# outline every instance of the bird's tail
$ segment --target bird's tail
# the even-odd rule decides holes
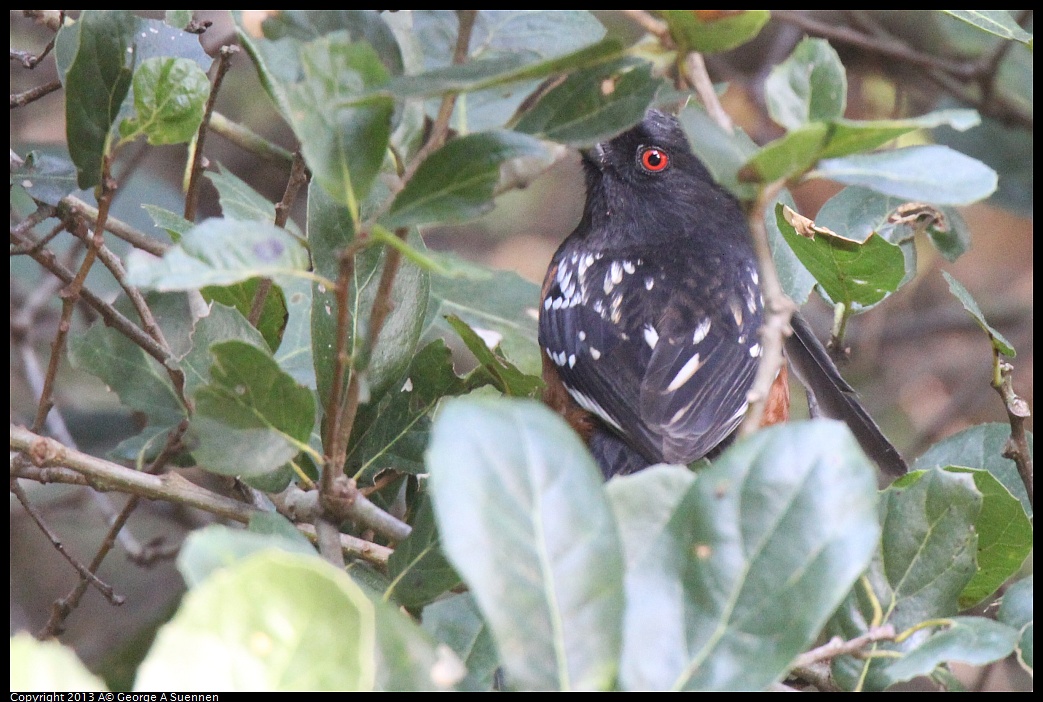
[[[798,314],[794,314],[791,323],[793,334],[786,340],[786,351],[792,368],[809,393],[809,401],[822,415],[843,421],[848,425],[865,453],[886,472],[895,475],[902,475],[908,472],[908,466],[896,448],[887,438],[862,404],[853,388],[846,382],[807,322]]]

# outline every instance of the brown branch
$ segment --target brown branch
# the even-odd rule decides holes
[[[104,229],[135,247],[156,256],[161,256],[170,249],[170,245],[149,236],[120,220],[107,216],[104,222]],[[60,201],[57,210],[59,218],[71,222],[70,215],[81,217],[91,223],[92,229],[97,227],[100,217],[100,213],[98,209],[72,196],[67,196]]]
[[[10,109],[22,107],[42,98],[49,94],[58,90],[63,86],[58,79],[56,79],[47,83],[31,88],[19,93],[14,93],[10,94]]]
[[[99,201],[99,214],[98,223],[93,234],[90,238],[84,259],[74,278],[60,294],[62,298],[62,311],[55,338],[52,344],[50,360],[33,427],[38,432],[44,425],[47,416],[53,404],[52,398],[54,385],[61,359],[64,355],[66,341],[71,325],[71,318],[87,276],[104,241],[104,225],[117,185],[110,175],[112,158],[108,155],[103,158]]]
[[[69,562],[80,575],[84,582],[94,586],[111,604],[118,605],[123,603],[124,597],[115,594],[112,587],[97,578],[93,571],[81,563],[66,549],[61,540],[47,525],[42,515],[30,501],[18,482],[18,478],[11,478],[10,483],[10,490],[16,497],[26,512],[44,534],[51,542],[53,547]]]
[[[1031,415],[1028,403],[1014,392],[1012,381],[1013,365],[999,359],[997,354],[998,380],[994,379],[993,386],[1002,398],[1011,428],[1011,434],[1004,447],[1002,455],[1014,461],[1027,492],[1029,503],[1033,506],[1033,463],[1024,424]]]
[[[230,66],[230,58],[240,50],[237,46],[222,46],[220,50],[214,79],[206,105],[203,118],[197,132],[193,153],[193,159],[190,169],[189,183],[186,194],[184,218],[194,222],[197,209],[200,183],[203,170],[203,149],[206,135],[218,92],[225,76]]]
[[[667,46],[671,46],[672,44],[667,23],[656,18],[646,11],[640,10],[623,10],[622,13],[648,32],[660,39],[660,41],[668,40]]]
[[[106,324],[118,330],[160,363],[166,363],[169,355],[157,342],[111,305],[85,287],[81,291],[81,298],[104,319]],[[40,250],[28,250],[27,254],[58,279],[67,284],[71,284],[75,276],[73,272],[57,260],[53,251],[45,248]],[[25,244],[36,243],[27,237],[15,238]]]
[[[837,635],[826,643],[802,654],[794,662],[794,666],[808,666],[844,655],[852,655],[860,653],[871,644],[882,641],[894,640],[896,633],[892,625],[889,624],[871,628],[865,634],[846,641]]]
[[[299,150],[294,154],[289,178],[282,198],[275,208],[274,224],[278,227],[285,227],[294,202],[300,189],[308,181],[308,173],[305,162]],[[260,281],[254,296],[248,318],[251,325],[257,327],[264,309],[267,298],[273,284],[272,280],[264,277]]]
[[[729,134],[734,133],[734,125],[732,120],[721,104],[714,89],[712,81],[708,74],[703,56],[696,52],[691,52],[685,58],[683,65],[683,75],[696,91],[711,118]]]

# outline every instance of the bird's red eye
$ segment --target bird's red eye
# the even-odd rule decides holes
[[[670,160],[668,154],[664,151],[658,148],[652,147],[645,147],[639,152],[638,161],[642,168],[648,172],[653,173],[663,172],[669,165]]]

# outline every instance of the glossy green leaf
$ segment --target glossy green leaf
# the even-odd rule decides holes
[[[639,526],[647,536],[628,557],[625,633],[621,681],[625,689],[660,690],[759,690],[780,679],[800,652],[809,646],[871,559],[878,540],[874,470],[848,431],[838,422],[821,420],[765,429],[735,445],[689,482],[673,468],[652,468],[612,492],[613,504],[622,533]],[[640,493],[682,490],[689,483],[681,497],[670,499],[668,516],[643,512],[650,498]]]
[[[137,31],[134,38],[138,63],[157,57],[188,59],[196,63],[203,72],[208,72],[213,61],[201,44],[199,34],[183,31],[184,25],[177,27],[162,20],[138,18]]]
[[[385,600],[391,600],[407,607],[416,607],[426,604],[460,584],[460,578],[446,559],[440,548],[437,528],[429,499],[425,496],[421,499],[412,523],[413,530],[408,537],[397,545],[388,562],[388,574],[391,579],[390,587],[384,594]]]
[[[926,620],[954,616],[958,610],[958,597],[976,573],[975,554],[979,540],[973,526],[981,510],[982,497],[970,475],[931,470],[909,474],[898,480],[882,493],[880,513],[883,531],[880,547],[867,574],[868,581],[881,610],[881,624],[892,624],[899,633]],[[902,658],[876,658],[866,661],[844,656],[834,660],[833,671],[839,683],[851,689],[860,683],[867,690],[882,690],[895,682],[888,669]],[[831,621],[832,632],[848,639],[866,632],[874,611],[865,588],[859,585]],[[905,654],[920,646],[932,633],[924,629],[900,643],[880,643],[877,647]]]
[[[816,233],[813,239],[802,236],[785,220],[783,204],[777,204],[775,212],[777,225],[785,240],[799,259],[833,301],[852,307],[865,308],[874,305],[896,290],[905,275],[905,260],[899,247],[876,235],[872,236],[861,244],[824,233]]]
[[[79,187],[85,189],[98,185],[101,179],[102,159],[108,148],[109,130],[130,87],[135,58],[134,37],[138,21],[128,10],[88,10],[83,13],[78,21],[62,28],[55,42],[55,55],[65,92],[66,138],[72,160],[76,167]]]
[[[960,595],[959,604],[961,610],[966,610],[980,603],[995,592],[1011,577],[1019,571],[1032,550],[1033,542],[1032,524],[1019,502],[988,470],[950,467],[949,471],[970,473],[982,497],[982,508],[975,522],[975,529],[978,535],[977,572]]]
[[[1017,637],[1017,631],[1011,627],[983,617],[952,617],[948,626],[932,635],[887,668],[887,675],[892,684],[907,681],[919,676],[929,675],[937,666],[950,662],[958,662],[979,666],[1003,659],[1013,651]]]
[[[180,215],[164,208],[149,204],[143,204],[142,207],[149,215],[156,227],[165,230],[173,242],[178,243],[184,234],[188,232],[195,224]]]
[[[424,338],[440,335],[453,339],[457,336],[444,318],[449,314],[458,316],[481,336],[499,347],[506,358],[526,374],[537,375],[541,373],[542,364],[537,330],[539,287],[512,272],[496,270],[491,278],[485,280],[433,278],[431,282],[431,299],[425,324]]]
[[[460,691],[481,692],[492,692],[495,673],[499,663],[494,640],[471,593],[462,593],[434,602],[423,610],[422,626],[436,640],[449,646],[457,655],[467,668],[467,676],[456,685]]]
[[[57,206],[60,200],[77,189],[76,168],[69,159],[47,154],[34,150],[27,154],[22,165],[10,171],[10,183],[12,187],[18,185],[25,189],[33,199],[52,206]]]
[[[183,357],[179,358],[179,366],[185,375],[185,394],[192,397],[196,390],[210,382],[210,371],[213,360],[210,354],[210,348],[215,344],[232,340],[242,341],[263,350],[268,348],[262,336],[237,309],[219,303],[213,303],[207,316],[200,318],[197,322],[191,336],[192,347]]]
[[[260,475],[274,471],[307,447],[315,419],[315,400],[312,392],[296,384],[292,378],[281,370],[268,353],[242,341],[227,341],[210,346],[213,363],[208,384],[197,389],[194,394],[196,412],[191,423],[192,452],[201,465],[212,472],[229,475]]]
[[[1006,10],[940,10],[952,17],[1004,39],[1014,40],[1032,46],[1033,36],[1018,25]]]
[[[949,109],[936,111],[917,117],[893,120],[884,120],[862,121],[839,119],[832,122],[829,136],[821,154],[821,158],[838,157],[874,149],[901,135],[920,129],[933,129],[944,125],[961,132],[980,125],[981,120],[977,111],[966,109]]]
[[[185,234],[180,243],[173,247],[160,259],[135,256],[128,261],[127,282],[140,287],[165,291],[196,289],[212,285],[227,285],[257,277],[277,277],[286,276],[310,277],[308,252],[299,240],[284,230],[266,222],[246,222],[215,218],[204,221]]]
[[[496,352],[498,345],[497,334],[486,340],[458,317],[451,315],[446,318],[448,323],[454,329],[477,360],[480,366],[488,376],[492,385],[505,395],[520,397],[535,397],[544,385],[539,376],[525,374]]]
[[[950,291],[960,302],[989,338],[992,346],[995,351],[1011,358],[1016,357],[1016,352],[1011,343],[998,331],[988,324],[979,306],[964,286],[946,271],[941,271],[948,284]]]
[[[356,254],[349,293],[351,327],[348,340],[348,353],[357,363],[364,364],[363,388],[370,401],[377,401],[406,371],[417,345],[427,309],[430,283],[428,273],[407,260],[401,260],[391,291],[392,308],[385,321],[372,356],[364,360],[360,354],[387,254],[384,246],[370,246]],[[308,235],[316,270],[332,280],[338,277],[339,253],[354,240],[354,230],[348,209],[337,204],[324,190],[310,187],[308,203]],[[320,399],[324,404],[329,396],[335,362],[338,304],[334,291],[317,284],[313,289],[311,328],[313,357]],[[422,250],[423,242],[414,231],[409,238],[411,245]]]
[[[608,482],[605,489],[618,523],[628,572],[633,570],[645,555],[647,545],[656,543],[671,527],[671,520],[697,478],[693,471],[681,466],[661,465],[629,475],[615,477]]]
[[[662,83],[661,79],[651,77],[652,65],[632,59],[624,59],[620,61],[576,72],[542,96],[535,106],[523,115],[514,128],[518,131],[579,148],[584,148],[611,138],[641,121]],[[605,93],[605,81],[611,81],[612,91]]]
[[[1033,653],[1033,641],[1034,619],[1033,609],[1034,595],[1033,575],[1029,576],[1011,585],[1004,594],[997,616],[998,620],[1016,629],[1019,633],[1016,652],[1019,663],[1031,674],[1034,668]]]
[[[166,58],[157,57],[148,59],[140,63],[135,70],[133,80],[134,116],[121,121],[119,129],[122,140],[132,140],[143,134],[150,145],[161,145],[183,143],[193,139],[202,121],[207,100],[210,93],[210,85],[208,77],[196,63],[188,59]]]
[[[274,223],[276,214],[275,204],[229,170],[219,166],[220,171],[208,171],[205,175],[217,190],[222,214],[229,219],[244,221],[266,221]],[[292,220],[288,220],[284,228],[295,234],[300,234],[300,229]]]
[[[254,555],[214,574],[187,593],[173,619],[163,626],[139,670],[135,683],[136,690],[227,691],[297,690],[366,691],[374,689],[376,628],[373,604],[350,578],[318,558],[271,550]]]
[[[971,427],[948,437],[933,445],[916,460],[915,469],[922,470],[953,465],[960,465],[987,470],[999,480],[1013,495],[1019,499],[1024,510],[1031,517],[1033,512],[1026,490],[1013,460],[1003,457],[1004,446],[1010,435],[1010,425],[999,423],[988,423]],[[1028,433],[1027,437],[1031,454],[1034,442],[1032,433]]]
[[[910,147],[887,151],[821,160],[811,176],[825,178],[849,185],[860,185],[907,200],[927,202],[937,205],[954,205],[969,204],[988,197],[996,190],[997,174],[979,161],[943,146],[932,145]]]
[[[32,695],[17,695],[13,693],[31,693],[43,690],[56,693],[66,692],[83,694],[84,689],[101,693],[107,689],[105,683],[90,672],[72,649],[55,640],[39,641],[25,631],[10,636],[10,688],[13,696],[22,699],[31,699]]]
[[[939,208],[945,219],[941,222],[933,222],[928,225],[927,233],[935,247],[950,262],[954,262],[971,248],[971,230],[957,209],[953,207],[943,207]]]
[[[740,181],[739,172],[749,159],[758,151],[759,147],[741,128],[737,127],[730,133],[726,131],[698,105],[689,104],[677,114],[693,151],[706,166],[718,183],[743,200],[752,200],[756,195],[756,187],[749,183]]]
[[[312,311],[312,285],[306,280],[293,280],[282,283],[282,290],[285,301],[285,316],[278,321],[285,322],[280,342],[274,354],[274,358],[282,370],[291,376],[298,384],[313,390],[318,389],[312,353],[311,323]]]
[[[733,10],[725,11],[703,10],[658,10],[659,14],[666,20],[672,37],[681,52],[715,53],[729,50],[742,45],[756,37],[770,18],[770,12],[766,10]]]
[[[846,108],[847,86],[845,69],[833,47],[824,39],[805,38],[782,63],[773,68],[765,83],[764,92],[769,114],[774,121],[789,130],[796,130],[812,123],[832,122],[842,118]]]
[[[779,228],[775,214],[776,203],[770,203],[765,207],[764,218],[773,260],[780,283],[786,295],[800,306],[805,303],[816,284],[816,280],[796,255],[784,238]],[[795,210],[796,205],[789,190],[784,190],[777,199],[777,203]]]
[[[391,30],[383,18],[381,12],[373,10],[329,9],[325,10],[285,10],[267,18],[262,25],[265,37],[270,40],[277,40],[288,37],[304,42],[343,30],[348,32],[352,41],[366,43],[373,47],[390,73],[399,75],[403,69],[400,49]]]
[[[466,669],[453,651],[443,646],[438,646],[428,633],[396,607],[382,601],[375,601],[376,629],[377,690],[387,692],[423,692],[452,690],[466,674]]]
[[[185,28],[192,18],[192,10],[166,10],[164,14],[164,22],[174,28],[181,29]]]
[[[505,131],[496,131],[470,135],[452,140],[425,160],[395,198],[383,223],[388,229],[434,222],[458,222],[475,217],[491,208],[494,194],[521,185],[552,164],[563,151],[527,135]]]
[[[462,394],[481,384],[480,379],[460,379],[454,371],[451,352],[439,338],[428,344],[414,356],[400,388],[392,388],[378,401],[361,406],[355,422],[347,458],[348,471],[363,484],[369,484],[377,473],[388,468],[402,472],[417,474],[425,472],[422,456],[427,447],[430,430],[430,415],[443,397]]]
[[[287,308],[282,289],[293,289],[300,281],[288,278],[281,278],[278,286],[270,288],[263,307],[256,328],[262,335],[269,349],[279,348],[282,331],[287,322]],[[261,284],[261,278],[253,278],[235,284],[222,286],[206,286],[199,291],[208,303],[217,303],[234,308],[245,318],[251,313]]]
[[[563,420],[539,403],[518,400],[461,398],[448,401],[436,420],[427,459],[430,488],[443,549],[474,595],[502,654],[508,686],[528,690],[561,689],[608,689],[614,684],[619,656],[623,594],[622,556],[615,524],[601,489],[601,475],[585,447]]]
[[[318,554],[308,541],[298,533],[293,539],[281,534],[259,533],[214,524],[191,532],[180,549],[177,560],[177,567],[189,588],[197,587],[218,571],[250,557],[257,553],[273,549],[314,557]]]
[[[119,395],[121,403],[128,408],[145,414],[154,426],[167,428],[177,425],[187,414],[176,393],[167,372],[161,364],[116,330],[97,323],[83,333],[72,335],[68,340],[70,360],[75,367],[85,370],[102,380],[107,387]]]
[[[542,79],[554,73],[578,70],[620,58],[623,50],[618,40],[602,41],[606,30],[588,10],[550,10],[482,10],[477,12],[472,29],[467,62],[454,66],[453,59],[459,24],[457,13],[451,10],[417,10],[411,12],[412,23],[410,36],[415,37],[426,71],[419,78],[396,81],[400,99],[416,94],[438,95],[447,90],[465,92],[456,102],[451,126],[462,134],[504,127]],[[433,99],[426,102],[428,117],[434,120],[441,99]]]
[[[781,179],[791,179],[800,176],[814,164],[828,136],[828,125],[821,123],[811,123],[797,128],[776,140],[764,146],[751,157],[738,173],[741,181],[769,182]]]

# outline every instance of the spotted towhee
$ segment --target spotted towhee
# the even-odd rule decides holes
[[[652,109],[639,125],[582,155],[588,193],[581,222],[555,253],[543,284],[539,324],[547,403],[566,417],[588,442],[606,477],[630,473],[659,462],[688,464],[725,447],[747,412],[747,397],[762,353],[758,335],[764,317],[758,270],[743,211],[736,200],[718,185],[692,151],[677,119]],[[796,316],[786,352],[795,371],[815,397],[824,414],[846,420],[867,453],[889,472],[905,473],[905,463],[863,408],[805,322]],[[785,421],[790,406],[786,367],[773,384],[766,406],[765,423]]]

